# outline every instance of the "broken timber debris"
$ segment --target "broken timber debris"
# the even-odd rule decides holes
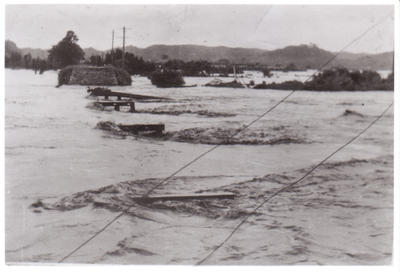
[[[167,201],[171,200],[178,201],[185,201],[195,199],[203,200],[204,199],[233,199],[235,198],[235,194],[231,193],[224,193],[220,194],[201,194],[179,195],[169,195],[149,196],[132,198],[136,201],[147,203],[159,201]]]
[[[131,101],[97,101],[96,100],[95,105],[100,105],[104,107],[109,106],[114,106],[114,108],[116,111],[120,111],[120,106],[130,106],[130,112],[135,112],[135,102]]]
[[[92,89],[88,88],[87,91],[90,95],[95,96],[104,96],[106,100],[110,97],[117,97],[118,100],[121,100],[121,98],[127,98],[141,100],[170,100],[168,99],[169,98],[144,95],[132,94],[131,93],[117,92],[111,91],[110,89],[98,87]]]
[[[161,134],[165,129],[165,125],[163,124],[137,124],[129,125],[119,124],[118,127],[123,131],[130,132],[128,133],[138,134],[139,132],[146,131],[154,131],[158,134]]]

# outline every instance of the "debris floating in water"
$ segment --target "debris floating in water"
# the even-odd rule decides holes
[[[294,130],[289,127],[281,126],[275,126],[264,129],[253,129],[244,131],[237,134],[236,133],[238,129],[230,128],[213,127],[207,128],[190,128],[177,131],[169,131],[159,134],[142,134],[138,136],[150,137],[160,140],[165,140],[181,142],[205,144],[218,145],[265,145],[288,144],[300,144],[311,143],[303,136],[299,136]],[[95,128],[104,130],[118,136],[138,135],[122,129],[123,125],[108,121],[100,121]]]
[[[351,116],[364,117],[364,115],[358,112],[352,110],[346,109],[342,115],[343,116]]]
[[[236,79],[231,82],[224,82],[218,79],[215,79],[209,82],[210,83],[205,84],[205,86],[210,87],[220,87],[237,88],[245,88],[245,86],[241,83],[236,80]]]

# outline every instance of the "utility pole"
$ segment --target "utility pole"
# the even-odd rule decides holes
[[[394,77],[394,71],[395,67],[394,69],[395,63],[395,54],[393,50],[393,52],[392,67],[392,73]]]
[[[125,25],[123,28],[123,40],[122,55],[122,68],[126,67],[125,66]]]
[[[111,64],[114,65],[114,30],[112,30],[112,42],[111,57]]]

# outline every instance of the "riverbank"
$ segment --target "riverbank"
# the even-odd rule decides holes
[[[334,69],[324,70],[312,76],[309,80],[304,82],[296,81],[287,81],[279,83],[275,83],[275,82],[267,84],[264,82],[253,87],[255,89],[266,89],[289,90],[296,90],[319,91],[321,92],[326,91],[394,91],[394,80],[393,73],[389,74],[387,78],[382,78],[376,71],[352,71],[342,68],[336,68]]]

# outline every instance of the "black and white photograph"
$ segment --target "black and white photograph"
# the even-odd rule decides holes
[[[180,4],[6,4],[4,32],[4,180],[5,264],[9,266],[21,265],[80,265],[291,266],[392,266],[396,261],[395,222],[394,144],[395,126],[395,16],[398,3],[387,1],[383,4]]]

